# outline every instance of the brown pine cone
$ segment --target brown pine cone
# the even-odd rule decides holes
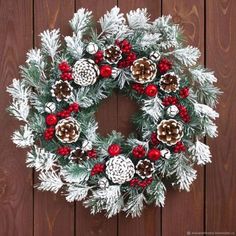
[[[173,92],[174,92],[179,89],[179,80],[180,80],[178,76],[173,73],[167,73],[169,74],[162,75],[159,84],[160,82],[160,88],[164,91],[168,93]]]
[[[183,133],[182,126],[180,123],[173,119],[168,119],[170,120],[162,120],[160,124],[158,124],[157,129],[157,138],[162,142],[168,145],[169,146],[174,145],[178,142],[180,141],[183,136]]]
[[[63,100],[67,101],[72,95],[72,91],[73,89],[70,84],[66,81],[57,81],[52,87],[51,92],[52,96],[56,98],[59,102]]]
[[[71,151],[70,156],[71,159],[77,161],[79,162],[77,163],[81,163],[87,160],[88,160],[88,156],[84,154],[80,148],[76,148],[76,149]]]
[[[111,45],[105,49],[104,54],[104,58],[107,62],[111,64],[115,64],[119,62],[118,61],[122,58],[122,52],[118,46],[114,45]]]
[[[134,61],[132,67],[131,65],[131,70],[133,78],[135,81],[135,82],[143,84],[144,83],[150,82],[155,78],[157,71],[156,64],[152,61],[148,59],[145,57],[141,58],[140,58]]]
[[[152,176],[152,175],[154,171],[154,165],[150,160],[146,159],[142,160],[141,160],[137,163],[136,168],[136,172],[142,179],[147,178],[153,177]]]
[[[55,128],[55,134],[56,136],[61,142],[66,143],[72,143],[77,141],[80,135],[80,125],[74,118],[70,117],[63,119],[58,122]]]

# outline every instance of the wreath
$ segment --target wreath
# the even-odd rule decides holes
[[[77,11],[70,23],[73,35],[64,37],[65,42],[61,43],[59,30],[47,30],[41,33],[41,49],[31,49],[27,54],[26,65],[20,67],[22,80],[14,79],[12,84],[7,89],[13,99],[8,111],[17,119],[26,123],[13,133],[12,140],[18,147],[25,148],[31,147],[27,154],[26,164],[38,172],[39,183],[35,186],[39,189],[56,193],[60,190],[68,202],[83,200],[85,207],[90,207],[92,214],[105,211],[108,218],[122,211],[135,217],[140,215],[145,203],[150,204],[154,202],[157,206],[163,206],[165,198],[165,179],[181,190],[190,190],[190,186],[196,177],[196,172],[193,168],[194,163],[202,165],[212,161],[209,147],[201,141],[206,135],[213,138],[217,136],[217,128],[214,121],[218,114],[214,109],[220,90],[212,84],[217,81],[212,72],[197,63],[201,53],[198,49],[185,44],[180,26],[172,22],[171,16],[163,16],[151,22],[145,8],[129,12],[125,18],[117,6],[99,19],[101,29],[99,34],[92,23],[92,12],[82,8]],[[134,116],[137,132],[132,134],[126,139],[119,133],[114,131],[105,138],[97,133],[98,125],[95,118],[95,113],[101,101],[110,96],[115,89],[135,100],[139,106],[139,112]]]

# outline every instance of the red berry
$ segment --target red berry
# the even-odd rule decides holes
[[[64,146],[65,147],[60,147],[57,149],[57,153],[62,156],[64,156],[69,155],[71,151],[70,147]]]
[[[121,153],[121,149],[120,145],[116,144],[113,144],[108,147],[108,152],[110,156],[115,156],[120,154]]]
[[[100,68],[100,74],[103,78],[107,78],[111,76],[112,72],[112,67],[109,65],[102,65]]]
[[[158,64],[158,67],[161,74],[164,74],[165,73],[172,68],[172,64],[171,63],[168,59],[164,58],[160,60]]]
[[[189,88],[187,87],[185,87],[181,89],[179,93],[179,95],[182,97],[180,98],[185,98],[189,96]]]
[[[102,163],[98,163],[94,165],[91,171],[91,176],[93,176],[97,174],[99,174],[103,172],[104,172],[105,168],[105,165]]]
[[[135,147],[132,151],[133,156],[137,158],[141,158],[145,156],[146,152],[145,148],[141,145],[139,145]]]
[[[147,96],[154,97],[158,92],[157,86],[152,84],[148,85],[145,89],[145,93]]]
[[[183,143],[181,142],[180,142],[176,143],[176,145],[174,147],[174,151],[175,153],[184,152],[186,151],[186,149]]]
[[[87,151],[87,154],[89,158],[97,158],[97,154],[96,150],[92,149],[92,150]]]
[[[48,141],[52,139],[54,135],[54,131],[55,131],[54,127],[51,127],[47,128],[44,132],[44,139]]]
[[[72,73],[64,72],[66,73],[62,73],[60,77],[61,77],[62,80],[72,80],[73,78],[72,77]]]
[[[45,121],[46,119],[46,124],[49,125],[56,125],[57,123],[57,119],[56,115],[52,114],[48,114],[50,115],[47,115]]]
[[[148,154],[148,158],[153,161],[157,161],[161,156],[161,153],[159,149],[153,148],[149,150]]]
[[[151,138],[151,144],[155,146],[156,145],[160,142],[159,141],[157,138],[157,133],[155,132],[154,131],[151,135],[150,140]]]
[[[61,72],[70,72],[71,70],[71,68],[68,63],[64,61],[65,62],[61,62],[58,66],[58,67]]]

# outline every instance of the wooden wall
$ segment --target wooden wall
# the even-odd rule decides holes
[[[0,0],[0,74],[1,78],[0,107],[0,129],[1,133],[0,148],[0,236],[122,236],[162,236],[203,235],[203,231],[216,235],[236,235],[236,177],[235,173],[236,159],[236,150],[234,146],[236,138],[236,113],[235,108],[236,94],[234,90],[236,86],[236,62],[236,0],[230,0],[70,0]],[[70,34],[70,30],[67,23],[77,8],[84,7],[93,10],[96,18],[116,4],[125,12],[140,7],[147,7],[153,18],[165,14],[172,14],[175,22],[179,23],[184,27],[189,43],[199,47],[202,53],[201,62],[215,71],[219,80],[218,84],[224,92],[218,107],[221,116],[218,121],[219,127],[219,138],[213,141],[209,140],[213,153],[213,163],[204,168],[198,168],[198,179],[193,185],[190,193],[176,191],[169,189],[165,208],[147,207],[140,218],[133,219],[120,215],[108,220],[103,215],[90,216],[89,211],[77,203],[73,204],[66,203],[63,197],[50,193],[40,192],[32,188],[35,177],[33,172],[25,167],[25,151],[16,149],[10,140],[10,136],[18,124],[4,112],[9,100],[4,88],[11,83],[12,78],[19,77],[18,66],[24,62],[27,49],[39,45],[38,34],[46,28],[60,27],[63,35]],[[115,129],[127,134],[133,129],[128,120],[137,107],[128,99],[115,94],[102,105],[97,115],[100,126],[100,131],[104,134]]]

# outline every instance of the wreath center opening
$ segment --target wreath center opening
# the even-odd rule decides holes
[[[135,130],[135,126],[133,122],[133,118],[135,114],[138,110],[138,104],[133,100],[127,96],[118,92],[119,91],[114,91],[110,97],[101,102],[96,112],[96,119],[98,123],[98,132],[102,135],[106,135],[110,133],[114,130],[118,131],[116,132],[120,132],[126,137],[128,137],[130,133],[134,132]]]

